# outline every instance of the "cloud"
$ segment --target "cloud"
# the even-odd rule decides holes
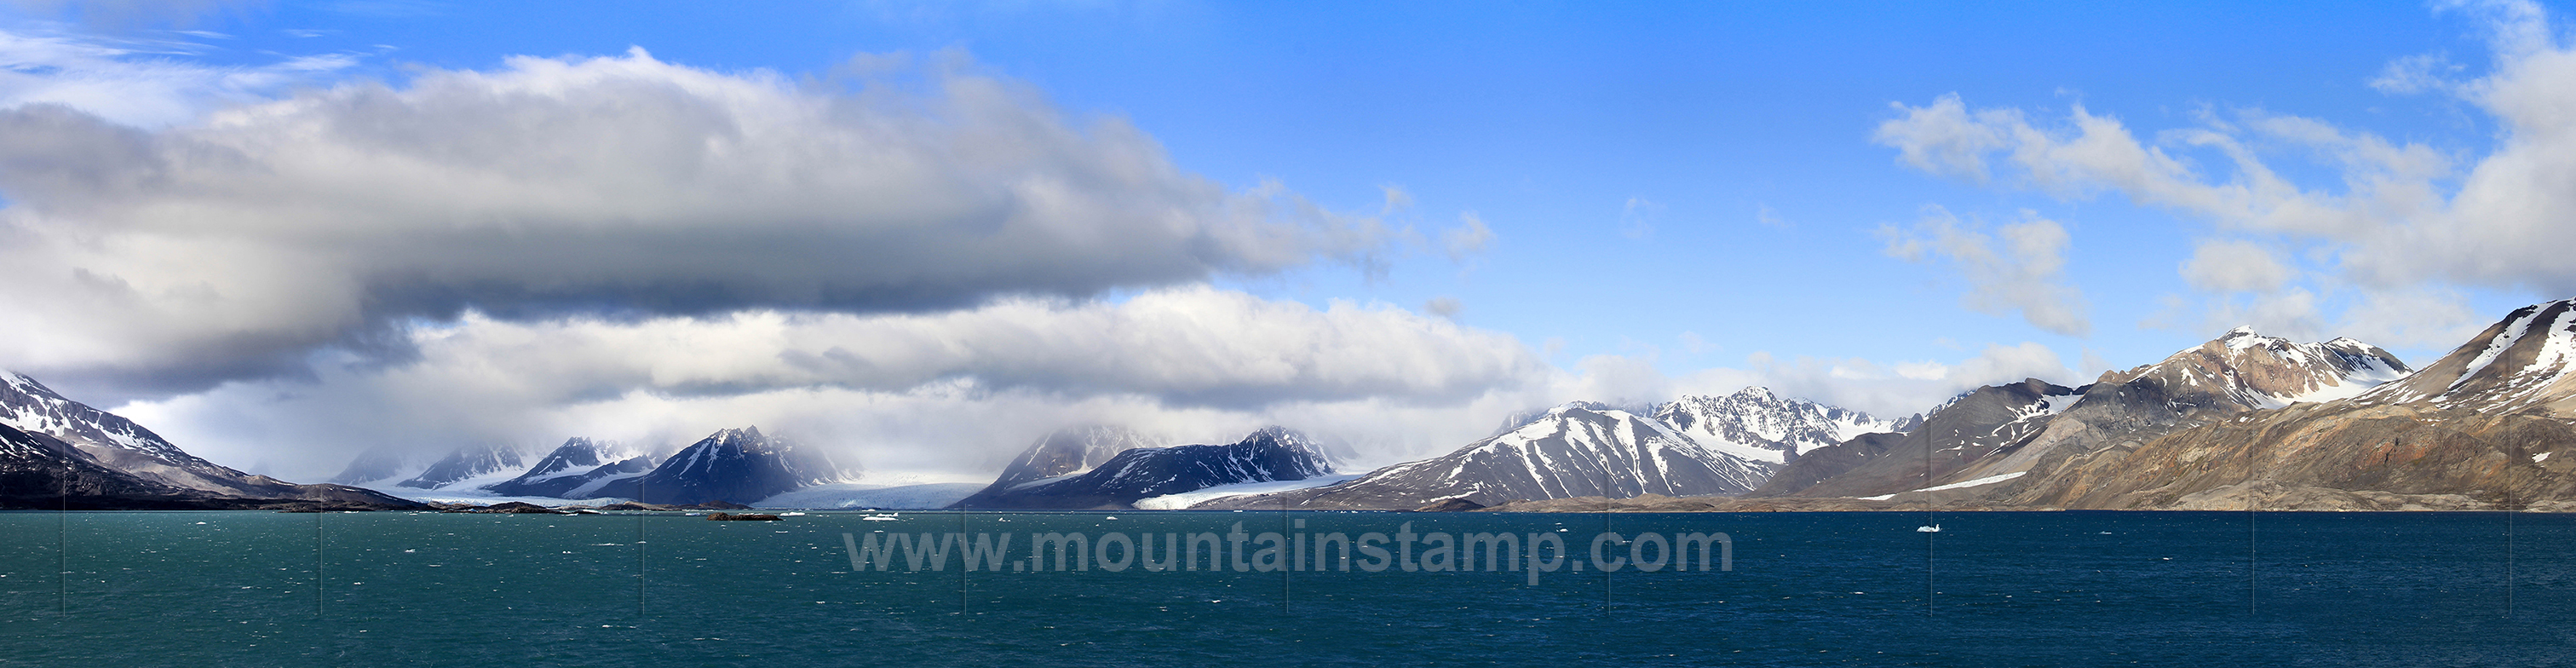
[[[216,459],[316,462],[305,475],[323,475],[368,445],[388,445],[434,454],[467,442],[542,444],[576,435],[670,443],[745,424],[790,426],[876,460],[936,464],[943,449],[1016,448],[1048,429],[1079,422],[1126,421],[1212,440],[1337,406],[1369,406],[1382,417],[1377,423],[1290,423],[1409,447],[1462,446],[1501,414],[1571,384],[1514,338],[1380,305],[1336,303],[1322,309],[1199,286],[1147,292],[1121,303],[1019,297],[972,309],[932,314],[844,314],[765,311],[623,320],[582,316],[521,323],[470,314],[452,323],[407,331],[418,358],[390,366],[339,353],[315,358],[308,377],[235,381],[213,389],[119,408],[150,425],[181,425],[172,436]],[[1633,387],[1635,370],[1589,361],[1606,369],[1602,388]],[[1464,428],[1394,420],[1405,415],[1460,417],[1480,411]],[[982,459],[946,461],[958,468]]]
[[[2478,288],[2535,292],[2545,299],[2576,294],[2576,267],[2563,252],[2576,241],[2576,143],[2576,53],[2546,11],[2534,3],[2500,1],[2447,4],[2477,20],[2495,60],[2485,71],[2472,73],[2439,55],[2399,57],[2369,83],[2388,94],[2440,92],[2455,96],[2492,119],[2499,130],[2486,150],[2464,154],[2339,126],[2326,120],[2248,109],[2202,113],[2198,125],[2165,130],[2143,140],[2118,119],[2074,106],[2056,123],[2035,120],[2049,115],[2018,109],[1972,109],[1950,94],[1922,106],[1896,105],[1898,115],[1880,124],[1876,140],[1897,150],[1897,162],[1929,173],[2030,188],[2071,200],[2107,193],[2211,221],[2221,234],[2182,268],[2197,290],[2225,292],[2300,282],[2358,292],[2360,305],[2413,301],[2400,295],[2423,290]],[[2304,274],[2274,265],[2220,266],[2217,253],[2250,261],[2244,250],[2251,239],[2277,240],[2293,255],[2317,258],[2320,266]],[[2380,323],[2384,332],[2449,331],[2452,317],[2437,308],[2412,325],[2398,325],[2399,313],[2349,314],[2336,320]],[[2328,186],[2302,185],[2283,174],[2321,172]],[[2270,307],[2286,312],[2297,297],[2275,296]],[[2219,299],[2206,308],[2231,308]]]
[[[1766,204],[1757,204],[1756,222],[1767,227],[1782,229],[1793,227],[1791,223],[1779,217],[1774,209]]]
[[[2071,240],[2062,226],[2025,210],[2025,221],[2001,226],[1991,235],[1976,226],[1966,225],[1942,207],[1927,207],[1924,218],[1911,228],[1883,227],[1880,232],[1885,254],[1912,262],[1945,259],[1969,281],[1972,290],[1962,298],[1964,306],[1993,315],[2018,310],[2029,324],[2049,331],[2072,336],[2087,336],[2090,327],[2081,290],[2066,282],[2064,253]]]
[[[1913,107],[1891,102],[1892,107],[1903,114],[1903,118],[1883,122],[1872,136],[1876,143],[1899,148],[1899,162],[1927,172],[1965,177],[1982,183],[1991,178],[1986,159],[1988,153],[2007,146],[2004,129],[2023,125],[2017,110],[1985,110],[1972,115],[1956,93],[1943,95],[1925,107]]]
[[[1621,236],[1634,240],[1641,240],[1651,238],[1655,230],[1655,225],[1660,219],[1665,209],[1664,205],[1638,197],[1629,197],[1623,205],[1619,219],[1619,232]]]
[[[1463,261],[1488,249],[1495,239],[1495,234],[1478,215],[1471,211],[1460,214],[1460,224],[1443,232],[1441,236],[1442,248],[1453,261]]]
[[[2350,337],[2381,346],[2430,349],[2443,352],[2468,341],[2486,326],[2500,318],[2501,314],[2476,312],[2465,306],[2467,300],[2455,290],[2426,288],[2422,289],[2375,292],[2365,295],[2360,302],[2342,311],[2342,320],[2334,328],[2336,335]]]
[[[2193,288],[2211,292],[2268,292],[2280,289],[2292,279],[2293,271],[2277,259],[2271,250],[2252,242],[2243,240],[2205,240],[2197,246],[2192,257],[2182,263],[2180,273]]]
[[[1238,191],[1179,169],[1153,139],[1117,117],[1069,118],[1025,85],[982,72],[955,54],[845,90],[802,85],[766,71],[720,72],[661,62],[639,49],[615,58],[514,58],[495,71],[424,70],[403,86],[358,82],[215,111],[191,125],[137,128],[64,106],[33,104],[0,112],[0,278],[12,286],[0,307],[38,328],[0,344],[0,364],[57,376],[122,372],[183,387],[294,367],[315,346],[405,341],[400,329],[476,311],[494,319],[536,321],[567,314],[649,317],[773,309],[874,313],[944,311],[1016,296],[1082,297],[1238,275],[1265,275],[1322,262],[1372,263],[1393,236],[1375,218],[1332,212],[1274,183]],[[1451,248],[1479,249],[1492,235],[1471,217]]]
[[[1453,320],[1463,311],[1463,303],[1455,297],[1445,296],[1436,296],[1427,300],[1423,306],[1424,311],[1443,318]]]
[[[2368,82],[2371,87],[2384,93],[2395,94],[2411,94],[2432,91],[2454,90],[2458,85],[2450,77],[2466,69],[2440,54],[2421,54],[2397,59],[2387,64],[2381,73]]]
[[[1921,412],[1957,394],[1983,386],[2037,378],[2063,384],[2082,382],[2082,378],[2066,367],[2054,350],[2032,341],[2011,346],[1989,344],[1975,356],[1953,362],[1924,360],[1887,364],[1860,358],[1822,358],[1802,356],[1783,361],[1763,351],[1747,357],[1745,369],[1721,368],[1693,373],[1673,381],[1674,391],[1684,394],[1722,394],[1750,385],[1761,385],[1783,394],[1861,411],[1881,418],[1896,418]]]
[[[58,104],[125,125],[152,128],[166,127],[195,119],[205,111],[221,105],[254,102],[359,63],[356,55],[330,54],[286,57],[276,63],[253,67],[201,65],[170,57],[203,50],[190,42],[134,38],[105,38],[61,32],[0,32],[0,109],[20,109],[31,105]]]

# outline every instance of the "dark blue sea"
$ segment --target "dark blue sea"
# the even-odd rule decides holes
[[[682,514],[600,516],[217,512],[0,513],[0,665],[348,666],[995,666],[1442,665],[1933,666],[2576,666],[2576,517],[2494,513],[2031,512],[1938,514],[1939,533],[1920,532],[1922,513],[1817,513],[1640,515],[1212,512],[999,514],[911,513],[876,521],[861,513],[818,513],[771,522],[715,522]],[[1534,562],[1531,554],[1459,562],[1456,549],[1434,556],[1433,534],[1455,543],[1470,534],[1514,535],[1514,549],[1562,540],[1573,554]],[[1199,570],[1145,568],[1193,533],[1232,534],[1238,522],[1253,541],[1209,544]],[[1083,534],[1080,559],[1028,562],[1030,536]],[[1345,572],[1319,537],[1385,534]],[[1009,549],[968,571],[964,552],[975,536],[1011,535]],[[1695,561],[1721,532],[1732,550],[1701,571]],[[949,547],[940,571],[920,562],[934,556],[910,537]],[[1703,539],[1669,558],[1659,551],[1691,533]],[[1415,538],[1402,556],[1388,539],[1408,527]],[[872,548],[854,572],[850,545]]]

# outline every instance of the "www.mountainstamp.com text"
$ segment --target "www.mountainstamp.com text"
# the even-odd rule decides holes
[[[852,571],[945,571],[956,560],[964,571],[1008,572],[1123,571],[1135,568],[1150,572],[1224,571],[1237,572],[1524,572],[1533,586],[1542,573],[1594,571],[1732,571],[1733,541],[1725,532],[1594,534],[1588,542],[1571,542],[1558,530],[1531,533],[1414,531],[1412,522],[1404,522],[1392,532],[1307,532],[1302,518],[1286,531],[1247,532],[1241,521],[1222,532],[1107,532],[1094,535],[1081,532],[1011,533],[844,533]],[[1014,538],[1025,538],[1015,553]]]

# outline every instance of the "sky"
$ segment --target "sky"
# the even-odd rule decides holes
[[[746,424],[850,453],[882,476],[985,473],[1049,429],[1097,421],[1136,425],[1178,442],[1226,442],[1277,423],[1348,443],[1363,465],[1426,456],[1487,436],[1506,415],[1576,399],[1638,404],[1750,386],[1897,418],[1976,386],[2034,377],[2070,385],[2166,357],[2241,325],[2303,342],[2350,336],[2429,363],[2518,306],[2576,295],[2576,45],[2563,3],[1605,3],[795,2],[461,3],[418,0],[18,2],[0,5],[0,365],[141,422],[203,457],[292,479],[321,479],[373,447],[430,456],[474,442],[544,448],[574,435],[667,446]]]

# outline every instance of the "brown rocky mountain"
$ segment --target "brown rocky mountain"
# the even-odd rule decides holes
[[[2464,345],[2412,375],[2348,399],[2303,404],[2192,425],[2154,439],[2069,459],[2027,484],[1990,498],[2007,502],[2085,508],[2233,509],[2238,508],[2521,508],[2576,500],[2576,460],[2576,418],[2576,299],[2520,308]]]
[[[2406,365],[2382,349],[2349,339],[2300,344],[2241,328],[2150,365],[2108,372],[2083,389],[2039,397],[2035,381],[1983,389],[1932,412],[1926,424],[1876,457],[1845,456],[1866,461],[1846,472],[1820,477],[1813,471],[1787,471],[1752,496],[1845,497],[1923,501],[1998,500],[2012,498],[2072,462],[2094,458],[2097,453],[2130,449],[2178,430],[2230,420],[2242,414],[2353,397],[2407,374]],[[1867,450],[1886,446],[1874,441],[1858,440],[1837,448]],[[1963,411],[1974,412],[1973,419],[1947,415]]]

